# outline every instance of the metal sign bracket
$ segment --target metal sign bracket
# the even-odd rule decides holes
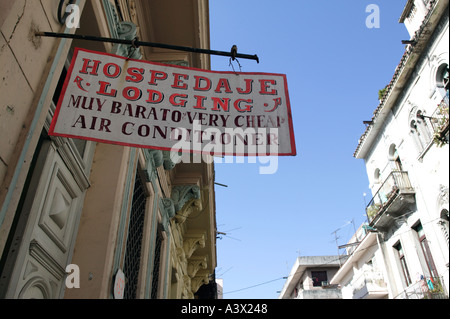
[[[143,46],[160,48],[173,50],[189,52],[205,54],[230,57],[234,60],[237,58],[248,59],[257,61],[259,64],[259,59],[257,55],[242,54],[237,52],[237,47],[233,46],[230,52],[196,48],[180,46],[171,45],[159,43],[141,41],[137,38],[131,40],[110,38],[93,36],[85,35],[80,35],[63,33],[45,32],[36,32],[34,35],[44,37],[65,38],[92,41],[105,42],[128,45],[132,46],[136,48]]]

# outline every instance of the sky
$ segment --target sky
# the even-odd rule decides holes
[[[250,163],[246,158],[243,163],[219,163],[215,164],[216,182],[229,187],[216,185],[216,210],[218,231],[226,233],[218,239],[216,276],[224,280],[224,299],[276,299],[297,258],[301,256],[337,255],[339,245],[345,244],[365,219],[365,202],[370,202],[371,194],[364,161],[353,157],[359,139],[366,129],[363,121],[370,120],[378,104],[378,91],[389,83],[406,47],[400,41],[410,39],[405,26],[398,21],[407,0],[314,0],[210,0],[210,28],[211,50],[229,51],[233,45],[237,45],[239,53],[257,54],[260,60],[259,64],[252,60],[239,59],[242,72],[262,72],[287,74],[297,152],[296,156],[278,158],[278,169],[274,175],[260,175],[260,163]],[[228,58],[211,56],[212,70],[233,71]],[[366,9],[373,4],[379,8],[379,27],[368,28],[365,21],[376,12]],[[233,69],[240,69],[235,61]]]

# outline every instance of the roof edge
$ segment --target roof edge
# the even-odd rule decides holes
[[[396,101],[398,96],[402,90],[395,90],[399,79],[403,79],[403,83],[406,83],[412,72],[403,72],[406,70],[406,66],[415,67],[415,63],[410,63],[410,59],[414,56],[417,60],[422,54],[425,49],[425,45],[416,45],[420,42],[428,42],[430,36],[431,38],[430,30],[426,28],[433,15],[440,14],[438,21],[440,21],[448,6],[448,0],[430,0],[430,9],[425,17],[421,26],[412,39],[412,44],[408,44],[402,57],[389,84],[386,88],[386,92],[378,107],[374,111],[371,124],[367,126],[366,130],[360,138],[356,149],[353,156],[358,159],[363,159],[368,151],[368,149],[363,153],[363,149],[370,148],[372,145],[366,146],[367,141],[373,130],[378,131],[383,124],[384,118],[380,118],[380,114],[384,113],[390,109]],[[431,33],[435,31],[435,26]],[[391,107],[386,110],[386,106]],[[437,10],[439,7],[441,10]]]

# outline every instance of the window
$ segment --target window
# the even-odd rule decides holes
[[[376,168],[375,172],[374,173],[374,183],[378,184],[381,183],[381,173],[379,168]]]
[[[140,270],[143,233],[147,197],[139,173],[137,173],[135,183],[130,216],[128,230],[124,267],[124,272],[126,280],[124,295],[124,299],[135,299],[137,294],[139,272]]]
[[[448,64],[443,64],[441,65],[440,65],[436,73],[436,85],[441,92],[444,97],[449,91],[449,69]]]
[[[391,145],[389,148],[389,153],[388,157],[392,171],[396,171],[400,172],[404,171],[402,161],[399,155],[397,148],[395,144],[391,144]]]
[[[400,263],[403,276],[405,282],[408,287],[411,283],[412,283],[411,278],[407,265],[406,260],[403,249],[401,243],[399,243],[394,246],[394,247],[397,251],[397,253]]]
[[[391,167],[393,171],[403,171],[402,161],[401,161],[397,148],[395,144],[391,144],[389,148],[388,155],[389,153],[388,158],[390,162]]]
[[[164,238],[162,232],[162,228],[159,224],[157,232],[154,254],[153,268],[152,275],[151,298],[152,299],[157,299],[158,297],[158,290],[160,282],[160,273],[161,263],[162,249]]]
[[[431,252],[422,226],[420,222],[418,225],[413,228],[417,233],[420,244],[427,266],[428,273],[433,277],[438,277],[438,275],[431,253]]]
[[[414,108],[410,115],[410,124],[411,134],[419,154],[422,154],[427,148],[430,144],[432,140],[433,136],[433,130],[432,125],[430,121],[430,117],[425,115],[423,111]]]
[[[327,282],[328,281],[327,276],[327,272],[325,271],[312,271],[311,274],[313,282],[313,287],[321,287],[323,282]]]

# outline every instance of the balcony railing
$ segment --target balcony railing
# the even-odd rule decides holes
[[[442,277],[426,277],[411,285],[401,293],[393,299],[448,299],[448,296],[444,289],[444,286],[442,285],[443,279]]]
[[[443,144],[448,143],[449,121],[449,100],[448,96],[445,96],[434,112],[430,117],[430,121],[434,131],[434,139],[435,143],[440,145]]]
[[[393,171],[384,182],[379,189],[366,208],[366,212],[368,220],[370,226],[373,226],[377,220],[381,218],[383,214],[389,211],[392,215],[396,215],[397,213],[401,213],[402,206],[397,205],[393,205],[400,194],[414,194],[414,190],[410,182],[407,172],[401,171]]]

